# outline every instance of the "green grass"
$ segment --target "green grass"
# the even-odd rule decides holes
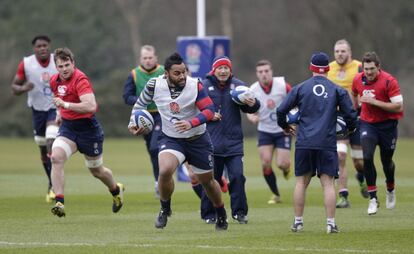
[[[117,214],[111,213],[111,198],[104,185],[88,174],[81,155],[75,154],[66,166],[65,218],[57,218],[50,213],[50,204],[45,203],[46,181],[41,168],[37,148],[31,139],[0,139],[0,253],[274,253],[414,253],[412,245],[414,238],[414,177],[412,152],[414,140],[399,140],[396,154],[397,206],[394,210],[385,210],[385,194],[383,173],[377,157],[380,210],[376,216],[367,216],[366,211],[368,202],[360,196],[353,170],[349,172],[349,185],[352,208],[337,210],[336,220],[341,230],[340,234],[328,236],[325,232],[325,219],[321,187],[316,178],[309,187],[304,217],[305,231],[298,234],[290,233],[290,226],[293,219],[292,196],[294,179],[285,182],[280,171],[276,171],[283,201],[280,205],[266,205],[270,194],[261,174],[258,153],[253,139],[246,139],[245,171],[247,178],[246,186],[249,204],[249,225],[240,225],[230,220],[228,232],[215,232],[214,226],[205,224],[199,217],[199,202],[188,183],[177,183],[172,205],[173,214],[164,230],[156,230],[153,225],[160,205],[153,195],[153,182],[149,161],[142,139],[108,139],[105,144],[105,164],[112,169],[117,180],[126,185],[125,207]],[[229,211],[229,200],[226,194],[225,204]]]

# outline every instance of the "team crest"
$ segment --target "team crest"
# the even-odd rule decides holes
[[[175,102],[171,102],[169,105],[170,107],[170,111],[172,114],[176,114],[180,113],[180,108],[179,104]]]
[[[66,95],[67,87],[68,86],[59,86],[57,87],[58,95],[60,96],[64,96]]]
[[[273,109],[276,107],[276,103],[273,101],[275,100],[269,99],[267,101],[267,108],[272,110]]]
[[[42,82],[47,83],[49,83],[50,78],[50,74],[48,72],[44,72],[41,74],[41,78]]]

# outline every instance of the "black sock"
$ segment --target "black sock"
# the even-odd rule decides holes
[[[166,201],[164,201],[160,199],[161,207],[164,211],[170,211],[171,209],[171,199],[170,199]]]
[[[268,185],[271,190],[275,195],[280,196],[277,185],[277,182],[276,177],[272,169],[271,168],[267,170],[264,170],[263,175]]]
[[[60,203],[64,204],[64,195],[60,194],[61,195],[56,195],[55,200],[56,202],[60,202]]]
[[[120,189],[118,185],[116,185],[116,188],[112,190],[110,190],[110,193],[114,196],[118,195],[120,193]]]
[[[226,211],[224,207],[224,204],[219,207],[215,207],[216,212],[217,216],[217,218],[220,217],[225,217],[226,215]]]
[[[195,184],[197,185],[192,185],[193,190],[200,199],[201,199],[202,195],[203,189],[201,184]]]
[[[340,197],[344,197],[346,200],[347,198],[349,194],[350,193],[346,190],[342,191],[340,191],[339,194]]]
[[[370,199],[375,198],[377,199],[377,191],[371,191],[369,192],[370,198]]]

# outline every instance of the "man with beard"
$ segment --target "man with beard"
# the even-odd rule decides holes
[[[183,59],[178,53],[174,53],[166,59],[164,66],[166,75],[154,78],[149,81],[133,107],[130,122],[128,127],[130,132],[135,135],[141,135],[146,133],[146,129],[142,127],[137,127],[134,115],[136,111],[145,109],[152,101],[158,107],[162,122],[162,132],[158,141],[159,149],[158,159],[159,165],[159,176],[158,180],[160,195],[161,208],[155,222],[155,227],[162,229],[167,225],[168,217],[172,215],[171,204],[171,199],[174,188],[173,175],[178,165],[186,161],[191,165],[194,172],[214,206],[217,217],[216,230],[227,230],[228,225],[226,212],[222,198],[219,184],[213,179],[213,149],[209,134],[206,130],[206,123],[214,118],[214,106],[210,98],[205,91],[201,82],[197,79],[189,77]]]

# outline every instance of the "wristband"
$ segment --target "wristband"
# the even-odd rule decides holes
[[[70,103],[68,102],[64,102],[63,107],[63,108],[68,109],[69,109],[70,105]]]

